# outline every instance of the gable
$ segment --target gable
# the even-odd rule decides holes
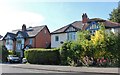
[[[8,35],[4,38],[7,40],[7,39],[11,39],[10,35]]]
[[[83,26],[81,21],[76,21],[72,23],[58,29],[52,32],[51,34],[55,34],[64,33],[71,31],[77,31],[82,29],[82,25]]]
[[[98,22],[92,21],[94,22],[89,23],[88,28],[87,26],[86,30],[98,30],[99,29],[99,25]]]
[[[17,36],[17,38],[23,38],[22,34],[20,33],[18,33]]]
[[[7,32],[7,34],[3,37],[2,41],[3,40],[11,39],[14,40],[16,35],[12,33]]]
[[[68,27],[65,31],[66,32],[71,32],[78,31],[72,26]]]

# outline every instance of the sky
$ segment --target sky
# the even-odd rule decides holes
[[[59,28],[69,24],[75,21],[81,21],[82,19],[82,15],[83,13],[87,13],[88,17],[91,18],[101,18],[107,20],[109,18],[109,14],[111,13],[113,9],[117,8],[118,4],[118,0],[102,0],[98,2],[94,0],[89,1],[89,2],[86,0],[80,0],[82,1],[76,0],[0,0],[0,35],[4,36],[7,32],[11,32],[12,30],[21,29],[23,24],[26,24],[27,27],[32,27],[36,26],[47,25],[50,31],[51,32]]]

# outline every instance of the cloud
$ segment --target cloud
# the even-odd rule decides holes
[[[45,19],[41,14],[31,12],[25,11],[19,11],[14,9],[5,3],[3,2],[1,3],[0,4],[0,27],[1,25],[0,30],[0,35],[5,35],[5,33],[16,29],[20,29],[22,25],[22,24],[26,24],[28,28],[28,26],[40,25]]]

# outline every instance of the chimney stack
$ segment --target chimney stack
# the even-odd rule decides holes
[[[87,23],[88,19],[88,17],[86,13],[83,13],[82,18],[82,23]]]
[[[26,31],[26,25],[24,23],[22,26],[22,31]]]

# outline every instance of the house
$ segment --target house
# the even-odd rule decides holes
[[[11,32],[7,32],[5,36],[3,38],[3,44],[5,45],[8,50],[14,50],[19,53],[20,53],[21,57],[23,57],[24,50],[32,47],[33,48],[48,48],[50,45],[51,41],[51,37],[50,32],[47,26],[46,25],[33,27],[26,28],[26,26],[27,25],[23,24],[22,29],[14,30]]]
[[[114,31],[112,32],[116,33],[120,32],[120,24],[118,23],[113,22],[106,20],[98,18],[95,18],[89,19],[86,13],[82,15],[82,21],[76,21],[63,27],[56,30],[51,33],[51,48],[61,47],[59,46],[62,45],[63,42],[68,41],[76,40],[77,34],[76,33],[77,31],[88,30],[92,33],[90,34],[94,34],[94,32],[100,28],[99,23],[103,23],[103,24],[105,27],[107,32]]]

